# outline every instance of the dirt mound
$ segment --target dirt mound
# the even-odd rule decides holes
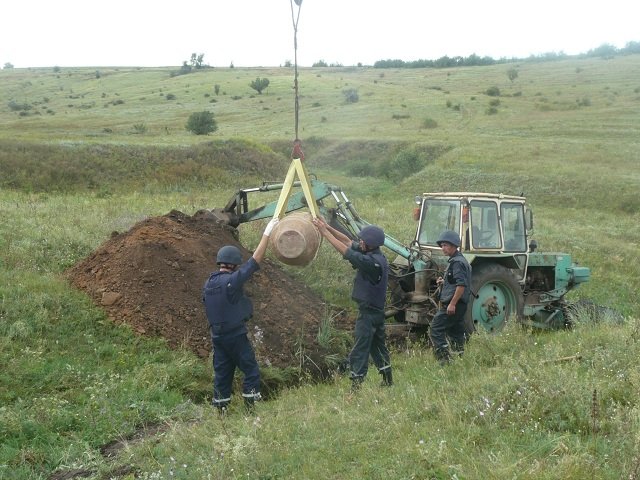
[[[101,305],[113,321],[128,323],[139,334],[164,337],[171,347],[185,346],[201,357],[207,358],[211,349],[210,335],[201,298],[203,284],[215,267],[215,255],[222,245],[236,245],[243,252],[243,260],[251,255],[237,240],[234,229],[219,224],[203,211],[190,216],[174,210],[165,216],[150,218],[138,223],[125,233],[113,232],[112,237],[87,258],[68,271],[68,276],[73,285],[89,294],[96,304]],[[322,368],[324,353],[317,343],[316,337],[321,320],[327,315],[327,308],[322,299],[290,277],[275,263],[266,258],[261,268],[244,287],[254,304],[254,316],[248,326],[260,365],[279,367],[300,366],[299,350],[304,346],[304,354]]]

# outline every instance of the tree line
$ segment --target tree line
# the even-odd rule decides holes
[[[571,56],[561,52],[550,52],[539,55],[534,55],[524,58],[503,58],[497,59],[487,56],[480,57],[474,53],[468,57],[456,56],[452,57],[444,56],[434,60],[421,59],[413,61],[406,61],[398,59],[379,60],[374,63],[373,68],[448,68],[466,66],[483,66],[497,64],[517,62],[534,62],[558,60],[573,58],[587,58],[592,57],[611,58],[617,55],[624,55],[640,53],[640,42],[633,41],[627,43],[624,48],[619,49],[612,45],[608,44],[603,44],[596,48],[592,49],[585,53]]]

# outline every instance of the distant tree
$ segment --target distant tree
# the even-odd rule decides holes
[[[216,96],[218,96],[220,92],[220,86],[219,84],[215,84],[214,87],[214,94],[215,92]]]
[[[14,67],[14,65],[9,62],[6,62],[4,65],[3,69],[13,69]]]
[[[249,84],[251,88],[255,90],[260,94],[268,87],[270,82],[267,78],[263,78],[257,77],[256,79]]]
[[[234,65],[233,61],[230,63],[230,67],[228,67],[232,69],[235,68]]]
[[[203,62],[204,54],[199,54],[198,56],[195,52],[191,54],[190,64],[193,68],[198,69],[204,68],[205,66]]]
[[[54,66],[53,68],[53,72],[55,73],[59,73],[61,70],[62,69],[58,66]]]
[[[613,58],[617,52],[617,50],[615,46],[605,43],[594,49],[588,51],[586,56],[596,57],[609,58]]]
[[[284,67],[289,68],[293,66],[291,60],[286,60],[284,63]]]
[[[624,53],[629,54],[640,53],[640,42],[635,41],[631,41],[626,44],[623,50]]]
[[[96,70],[95,75],[96,79],[100,79],[101,77],[101,72],[98,70]]]
[[[329,65],[323,60],[319,60],[319,61],[312,64],[312,67],[326,67]]]
[[[185,129],[197,135],[207,135],[217,130],[217,123],[212,112],[206,111],[194,112],[189,117]]]
[[[510,81],[513,82],[517,77],[518,79],[518,70],[514,68],[512,68],[507,71],[507,75]]]
[[[497,97],[500,96],[500,89],[496,86],[492,86],[494,87],[490,87],[485,91],[486,95],[491,96]]]

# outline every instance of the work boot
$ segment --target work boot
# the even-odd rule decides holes
[[[349,362],[348,358],[344,359],[338,363],[337,368],[337,373],[341,375],[343,375],[349,371]]]
[[[393,384],[392,372],[391,367],[385,369],[380,371],[382,378],[381,386],[392,386]]]
[[[355,393],[359,390],[361,386],[364,381],[364,377],[360,376],[355,376],[350,378],[352,383],[351,386],[351,393]]]
[[[251,415],[255,413],[255,402],[261,400],[261,396],[260,393],[253,393],[249,394],[243,394],[244,406],[247,414]]]
[[[439,364],[442,366],[446,365],[450,363],[451,359],[450,353],[448,348],[442,348],[434,350],[434,352],[435,356]]]
[[[229,402],[216,402],[215,399],[212,403],[216,408],[220,417],[223,417],[227,415]]]
[[[452,342],[451,348],[451,352],[453,356],[457,358],[461,358],[463,356],[464,352],[464,341],[462,342]]]
[[[244,397],[244,405],[246,413],[250,415],[254,414],[255,410],[255,398],[253,397]]]

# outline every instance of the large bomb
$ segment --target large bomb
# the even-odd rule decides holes
[[[271,234],[270,241],[273,253],[280,261],[288,265],[297,266],[306,266],[314,259],[318,251],[322,238],[318,230],[312,222],[312,215],[307,212],[294,212],[281,219],[275,226]]]

